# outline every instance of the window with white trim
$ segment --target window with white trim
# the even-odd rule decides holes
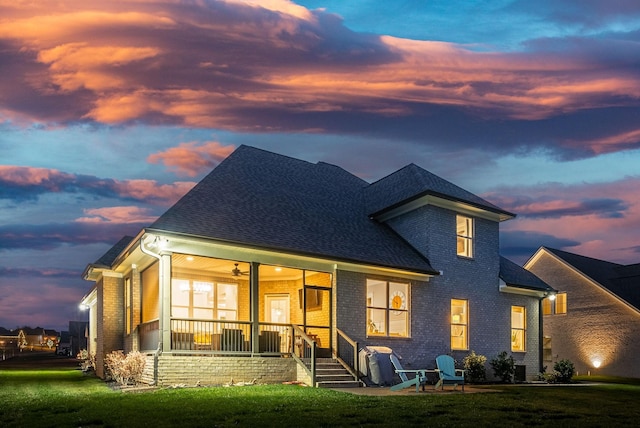
[[[410,306],[409,299],[409,284],[382,280],[367,279],[367,336],[409,337]]]
[[[128,336],[131,332],[132,316],[131,304],[132,288],[132,282],[130,277],[125,277],[124,294],[124,301],[125,323],[125,332]]]
[[[522,352],[526,351],[526,308],[522,306],[511,306],[511,348],[512,352]]]
[[[474,223],[472,218],[460,215],[456,215],[456,240],[457,255],[462,257],[473,258]]]
[[[238,289],[237,284],[216,283],[207,281],[173,278],[171,290],[172,316],[178,318],[192,318],[210,320],[237,320],[238,304]]]
[[[450,342],[452,350],[468,350],[468,301],[459,299],[451,299],[451,331]]]

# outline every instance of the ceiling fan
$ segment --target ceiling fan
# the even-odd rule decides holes
[[[246,275],[250,272],[246,271],[241,271],[238,266],[240,264],[236,263],[234,264],[235,266],[233,270],[232,268],[232,276],[237,277],[242,275]]]

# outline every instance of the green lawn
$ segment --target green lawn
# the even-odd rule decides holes
[[[0,362],[0,427],[154,427],[309,426],[450,426],[455,427],[476,426],[581,426],[637,426],[640,416],[637,404],[640,399],[640,386],[628,384],[604,384],[593,386],[495,386],[498,393],[458,394],[424,394],[378,397],[354,395],[341,392],[290,385],[253,386],[226,388],[161,389],[142,393],[124,393],[112,390],[103,382],[72,367],[61,366],[48,369],[22,368]]]

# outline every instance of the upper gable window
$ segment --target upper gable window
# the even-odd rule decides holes
[[[462,257],[473,258],[473,253],[474,224],[472,218],[460,215],[456,215],[456,221],[457,227],[456,231],[457,239],[457,255]]]

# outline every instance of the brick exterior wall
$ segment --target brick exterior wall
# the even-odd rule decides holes
[[[539,372],[538,298],[499,292],[499,224],[492,221],[475,218],[474,259],[459,258],[456,254],[456,212],[433,206],[426,206],[392,219],[387,223],[399,234],[427,257],[435,269],[443,271],[443,275],[426,282],[412,281],[410,290],[411,312],[411,338],[383,338],[366,336],[366,279],[371,276],[353,272],[338,271],[337,276],[337,326],[361,345],[388,346],[401,356],[404,368],[435,368],[435,356],[448,353],[460,362],[471,350],[492,360],[499,352],[511,350],[511,305],[525,306],[527,315],[527,332],[526,352],[513,353],[516,364],[526,366],[526,376],[531,379]],[[452,351],[450,345],[450,303],[452,298],[468,300],[469,349],[465,351]],[[400,278],[383,278],[400,282],[408,282]],[[487,361],[487,375],[491,379],[492,373]]]
[[[97,335],[96,358],[96,375],[102,378],[105,378],[104,365],[104,359],[107,354],[115,350],[120,350],[124,348],[124,343],[123,339],[124,333],[123,283],[123,279],[116,275],[111,275],[107,273],[97,282],[97,298],[98,302],[97,309]]]
[[[640,313],[630,308],[615,297],[595,285],[554,257],[543,253],[528,269],[558,291],[567,293],[567,314],[544,315],[544,335],[551,337],[552,359],[547,370],[551,370],[554,363],[563,359],[571,360],[579,374],[593,374],[640,378],[640,367],[638,360],[640,349]],[[603,363],[597,370],[592,364],[596,358]]]
[[[231,381],[236,382],[254,382],[262,384],[272,384],[297,380],[297,364],[293,358],[243,357],[177,356],[168,354],[157,357],[158,386],[169,386],[178,384],[210,386],[216,386],[227,384]],[[148,356],[143,379],[146,383],[152,383],[153,376],[154,356]]]

